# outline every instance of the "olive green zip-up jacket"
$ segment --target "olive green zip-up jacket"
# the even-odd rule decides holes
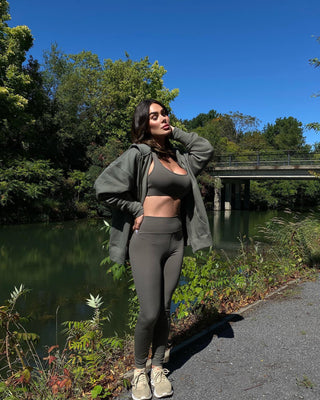
[[[107,167],[96,180],[94,186],[98,199],[106,201],[108,205],[112,207],[112,220],[109,247],[110,259],[119,264],[123,264],[127,257],[127,249],[132,230],[133,220],[143,214],[143,204],[147,191],[147,181],[149,168],[152,160],[151,148],[144,144],[134,144]],[[196,178],[206,165],[212,156],[213,149],[209,142],[195,133],[187,133],[177,128],[173,129],[172,138],[182,143],[186,150],[183,154],[176,150],[177,163],[188,172],[192,183],[192,190],[182,199],[181,212],[186,238],[186,244],[190,244],[194,252],[202,248],[212,246],[212,240],[207,215]]]

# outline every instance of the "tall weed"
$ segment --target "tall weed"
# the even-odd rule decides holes
[[[299,213],[293,213],[289,210],[287,210],[287,217],[276,217],[269,221],[261,230],[271,246],[275,248],[280,258],[281,257],[285,257],[292,258],[300,264],[307,264],[311,266],[319,264],[320,258],[320,223],[319,216],[314,212],[310,212],[306,217],[302,217]]]
[[[127,344],[125,339],[121,339],[116,336],[112,338],[104,338],[102,333],[103,323],[110,320],[110,314],[102,306],[102,300],[99,295],[95,297],[91,295],[86,304],[93,309],[93,315],[90,320],[82,321],[67,321],[63,324],[67,338],[65,348],[61,350],[57,344],[47,349],[48,355],[41,361],[33,345],[33,341],[38,337],[34,334],[26,332],[21,323],[23,319],[16,310],[16,301],[28,291],[21,285],[19,289],[15,288],[5,306],[0,307],[1,326],[0,347],[0,359],[1,363],[0,378],[0,398],[6,400],[12,399],[37,400],[92,398],[106,398],[124,384],[123,378],[115,378],[116,370],[127,368],[119,364],[113,368],[114,372],[110,372],[111,366]]]

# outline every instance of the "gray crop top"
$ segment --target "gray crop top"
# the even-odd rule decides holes
[[[165,167],[154,153],[152,153],[154,164],[152,172],[148,175],[147,196],[169,196],[175,199],[182,199],[188,192],[191,188],[191,182],[190,178],[188,174],[184,175],[175,173]]]

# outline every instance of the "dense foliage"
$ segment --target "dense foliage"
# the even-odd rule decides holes
[[[0,11],[0,46],[1,50],[0,63],[0,202],[0,221],[7,223],[23,221],[66,219],[96,214],[98,207],[92,189],[93,181],[105,166],[128,147],[132,113],[136,105],[144,98],[156,98],[168,104],[178,95],[178,89],[170,90],[164,87],[163,80],[166,70],[156,62],[151,64],[147,57],[138,61],[131,60],[127,54],[125,60],[108,60],[100,61],[97,55],[86,51],[73,55],[68,55],[59,50],[55,43],[44,55],[44,64],[41,69],[39,63],[31,58],[26,63],[26,55],[32,45],[33,40],[30,30],[24,26],[10,28],[7,23],[10,18],[8,1],[2,1]]]
[[[156,98],[168,105],[178,96],[178,89],[169,90],[164,85],[163,78],[166,72],[157,62],[151,63],[147,57],[135,62],[127,54],[123,60],[100,60],[99,56],[89,51],[83,51],[78,54],[66,54],[55,44],[45,52],[43,66],[31,57],[27,61],[27,54],[32,48],[33,38],[29,28],[25,26],[9,27],[9,3],[3,0],[0,6],[0,223],[61,220],[107,213],[96,201],[92,188],[93,183],[100,171],[129,146],[131,118],[135,106],[144,98]],[[189,120],[180,121],[172,114],[172,123],[188,130],[195,130],[210,141],[214,147],[215,155],[226,154],[248,155],[283,150],[310,152],[312,147],[305,145],[302,124],[293,117],[279,118],[259,131],[259,121],[254,117],[235,112],[221,114],[215,109]],[[257,208],[298,206],[319,203],[320,186],[318,182],[292,182],[252,182],[251,208]],[[215,182],[208,173],[204,173],[199,181],[209,206],[212,201]],[[309,61],[315,68],[319,66],[318,58]],[[314,147],[319,151],[319,143]]]

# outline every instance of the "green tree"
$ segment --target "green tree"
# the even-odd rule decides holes
[[[227,148],[227,142],[228,142],[227,138],[222,136],[222,124],[220,123],[220,119],[215,118],[217,119],[209,120],[203,127],[199,127],[195,129],[197,133],[201,136],[205,138],[210,142],[213,147],[215,156],[225,153]]]
[[[264,129],[263,133],[266,140],[268,144],[277,150],[303,150],[305,147],[305,139],[303,133],[302,123],[293,117],[277,118],[274,124],[268,124]]]
[[[42,218],[47,219],[49,214],[58,210],[58,201],[53,200],[57,196],[57,192],[63,181],[62,171],[52,168],[48,162],[43,160],[30,161],[24,159],[13,161],[3,169],[0,168],[0,220],[6,223],[17,222],[20,220],[26,220],[26,216],[31,219],[35,215],[43,215]]]
[[[69,168],[83,169],[88,167],[87,149],[94,143],[98,146],[103,146],[113,138],[119,139],[125,147],[130,143],[129,131],[130,132],[132,114],[138,102],[145,98],[156,98],[168,105],[178,94],[178,89],[169,90],[164,87],[162,78],[167,71],[157,63],[151,64],[147,57],[139,61],[133,61],[128,57],[124,60],[105,60],[102,64],[97,55],[86,51],[73,55],[67,55],[57,49],[57,45],[53,45],[50,51],[45,54],[45,66],[44,74],[48,93],[55,105],[55,120],[58,127],[57,133],[59,153],[63,155],[62,160],[69,160]]]
[[[241,113],[238,111],[234,112],[230,112],[228,115],[231,119],[234,125],[234,127],[236,134],[237,139],[241,138],[241,136],[248,132],[252,131],[253,129],[257,129],[257,128],[260,123],[260,121],[255,117],[249,115],[245,115]]]
[[[268,143],[267,142],[265,136],[259,131],[255,130],[253,131],[249,131],[244,133],[241,137],[240,142],[239,144],[242,150],[242,151],[253,152],[264,152],[272,149]]]
[[[0,1],[0,155],[2,159],[10,152],[23,151],[24,142],[23,129],[27,124],[32,124],[32,117],[25,111],[28,104],[27,92],[32,79],[23,65],[26,59],[26,54],[32,46],[33,38],[28,27],[25,26],[9,27],[7,23],[11,18],[9,14],[9,3],[5,0]]]
[[[184,125],[188,131],[192,131],[196,129],[196,128],[203,127],[209,122],[219,117],[220,115],[217,111],[212,109],[207,113],[201,113],[196,116],[196,117],[190,120],[186,120],[182,121]]]
[[[278,204],[278,200],[272,193],[270,189],[270,182],[257,181],[253,180],[250,183],[250,204],[253,209],[260,209],[264,210],[269,209],[276,208]]]
[[[92,97],[97,96],[94,92],[99,80],[99,72],[101,68],[98,57],[90,52],[83,52],[78,55],[72,56],[68,56],[58,49],[57,44],[51,46],[51,50],[44,53],[44,58],[45,62],[42,74],[44,78],[44,84],[47,94],[50,99],[50,110],[51,118],[48,125],[49,129],[45,134],[46,140],[50,141],[52,150],[50,157],[56,165],[66,170],[79,169],[85,170],[88,166],[86,154],[87,147],[91,141],[97,141],[97,136],[92,126]]]
[[[154,98],[159,100],[168,106],[170,111],[170,102],[176,98],[179,92],[178,89],[170,90],[164,87],[163,80],[166,70],[156,62],[151,64],[147,56],[139,61],[133,61],[127,57],[127,60],[117,60],[114,62],[105,59],[102,77],[102,90],[97,107],[101,111],[104,122],[104,130],[100,133],[110,132],[120,138],[128,138],[128,132],[130,132],[132,115],[137,104],[142,100],[146,98]]]
[[[219,128],[220,134],[221,136],[226,138],[230,141],[232,141],[236,142],[237,140],[237,133],[236,128],[234,122],[230,116],[229,114],[224,114],[217,118],[215,122],[216,122]]]

